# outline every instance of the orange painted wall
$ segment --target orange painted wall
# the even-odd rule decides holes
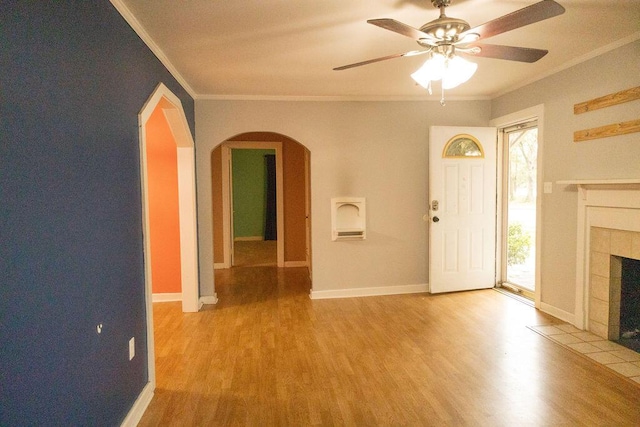
[[[306,257],[305,210],[305,170],[304,157],[305,149],[302,145],[293,142],[283,143],[283,150],[284,200],[284,218],[285,238],[284,253],[285,261],[305,261]]]
[[[214,249],[213,256],[215,262],[222,263],[224,258],[223,229],[223,218],[222,205],[223,201],[222,182],[222,154],[221,145],[219,145],[211,152],[212,178],[212,203],[214,207],[213,212],[213,219]]]
[[[176,144],[162,110],[164,99],[158,105],[147,122],[145,127],[147,139],[147,179],[149,206],[152,282],[152,293],[181,293],[180,239],[178,201],[177,156]]]

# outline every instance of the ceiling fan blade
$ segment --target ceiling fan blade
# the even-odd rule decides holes
[[[416,40],[425,39],[431,39],[431,36],[415,28],[393,19],[385,18],[380,19],[371,19],[366,22],[377,26],[397,33]]]
[[[338,71],[356,67],[366,65],[373,63],[396,58],[407,56],[414,56],[423,54],[427,53],[431,51],[431,49],[426,49],[428,50],[411,51],[403,53],[385,56],[360,62],[342,66],[334,68],[333,70]]]
[[[465,32],[460,36],[463,36],[468,33],[475,33],[484,39],[525,26],[563,14],[565,10],[564,7],[553,0],[544,0],[529,6],[480,25]]]
[[[457,47],[456,51],[458,51],[476,56],[483,57],[530,63],[536,62],[548,53],[547,50],[499,45],[475,43],[463,49]],[[479,47],[480,51],[475,50],[474,47]]]

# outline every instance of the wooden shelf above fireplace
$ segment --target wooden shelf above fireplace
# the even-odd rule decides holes
[[[595,179],[573,180],[564,180],[556,181],[556,184],[561,185],[569,185],[592,186],[598,186],[602,185],[611,186],[615,186],[636,185],[640,184],[640,177],[635,179]]]

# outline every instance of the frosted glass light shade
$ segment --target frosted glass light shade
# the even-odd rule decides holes
[[[470,79],[477,69],[477,64],[468,61],[458,56],[453,56],[447,59],[444,55],[436,53],[431,56],[424,64],[424,65],[410,76],[423,87],[428,88],[431,81],[443,80],[442,84],[444,89],[451,89],[465,82]]]
[[[430,81],[440,80],[442,78],[446,60],[444,56],[440,54],[434,54],[424,63],[422,67],[412,74],[410,75],[417,83],[426,88],[429,86]]]
[[[443,89],[451,89],[469,80],[473,75],[477,69],[477,64],[468,61],[458,56],[455,56],[447,61],[446,69],[443,75]]]

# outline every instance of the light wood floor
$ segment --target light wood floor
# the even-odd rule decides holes
[[[274,240],[268,241],[259,240],[261,241],[238,241],[234,242],[234,265],[237,267],[262,266],[277,266],[277,241]]]
[[[520,302],[492,290],[439,295],[422,294],[310,301],[306,269],[283,269],[260,267],[216,271],[216,291],[220,302],[198,313],[181,314],[180,303],[154,303],[157,386],[156,393],[140,425],[145,426],[169,425],[192,426],[240,425],[271,426],[341,425],[356,426],[423,426],[428,425],[513,426],[640,425],[640,386],[530,330],[527,326],[553,323],[553,319]]]

